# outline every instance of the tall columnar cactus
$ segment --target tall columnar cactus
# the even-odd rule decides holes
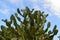
[[[58,30],[55,28],[57,27],[56,24],[51,32],[51,30],[47,30],[49,29],[51,24],[49,23],[51,22],[48,22],[47,27],[48,28],[44,29],[45,26],[44,26],[46,22],[46,18],[48,15],[49,14],[44,14],[44,12],[42,12],[39,10],[34,11],[34,9],[30,10],[27,6],[26,9],[23,10],[19,10],[19,8],[17,9],[17,13],[16,13],[13,15],[11,15],[10,20],[11,21],[5,20],[1,20],[4,22],[5,22],[7,27],[6,27],[3,25],[1,25],[0,38],[0,40],[53,40],[53,37],[57,34]],[[23,21],[21,20],[23,17]],[[19,15],[20,15],[20,16],[19,17]],[[18,22],[17,23],[17,21],[18,21]]]

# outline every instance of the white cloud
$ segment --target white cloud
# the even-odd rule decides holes
[[[0,7],[0,13],[4,14],[8,14],[10,10],[8,6],[4,1],[0,1],[0,5],[1,9]]]
[[[49,7],[47,6],[48,4],[52,12],[53,11],[54,11],[54,15],[58,15],[56,16],[60,17],[60,7],[59,3],[60,5],[60,0],[44,0],[45,2],[45,7]]]
[[[4,14],[8,14],[12,11],[14,11],[14,10],[13,6],[15,5],[17,8],[19,5],[19,4],[23,6],[23,1],[21,0],[6,0],[4,1],[0,1],[0,5],[1,9],[0,7],[0,13]],[[7,5],[7,3],[12,4],[10,5],[14,5],[12,6]]]
[[[8,1],[15,4],[15,3],[22,2],[22,0],[6,0]]]
[[[38,2],[40,0],[28,0],[31,2]]]
[[[43,2],[44,4],[41,5],[44,6],[42,8],[44,7],[46,9],[46,8],[49,8],[50,10],[53,11],[54,13],[52,14],[57,15],[58,17],[60,17],[60,5],[59,4],[60,4],[60,0],[28,0],[29,2],[32,2],[32,8],[34,8],[35,10],[40,10],[40,6],[41,6],[39,2]],[[12,6],[13,4],[18,7],[20,3],[21,6],[24,7],[24,3],[23,3],[24,2],[23,0],[6,0],[7,2],[12,3]],[[3,3],[3,6],[4,8],[3,9],[4,9],[4,12],[1,11],[0,9],[0,12],[5,14],[8,13],[9,9],[8,8],[9,8],[8,5],[6,5],[6,3]],[[0,4],[2,4],[1,1]],[[7,7],[8,7],[8,8]]]
[[[40,10],[39,5],[35,4],[34,3],[32,8],[34,8],[34,10]]]
[[[16,7],[22,6],[23,8],[24,4],[24,2],[23,4],[24,0],[8,0],[6,1],[10,3],[10,4],[15,6]]]
[[[32,2],[32,8],[34,8],[36,10],[40,10],[40,8],[39,1],[41,0],[29,0],[27,1]]]
[[[0,13],[7,14],[9,13],[9,9],[0,9]]]

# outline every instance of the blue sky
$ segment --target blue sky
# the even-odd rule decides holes
[[[60,0],[0,0],[0,25],[4,24],[5,25],[1,20],[4,19],[8,19],[8,21],[11,15],[12,14],[16,13],[16,9],[18,8],[23,9],[27,6],[31,9],[34,8],[35,10],[39,10],[43,11],[48,14],[50,15],[47,17],[47,21],[50,21],[51,23],[51,28],[49,29],[53,29],[53,27],[56,23],[57,27],[58,31],[59,30],[58,34],[54,37],[54,40],[58,40],[58,36],[60,35],[60,7],[59,3],[60,5]]]

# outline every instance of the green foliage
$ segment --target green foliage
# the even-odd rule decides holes
[[[44,12],[42,12],[39,10],[34,11],[34,9],[30,10],[27,6],[26,9],[20,11],[18,7],[17,11],[18,12],[14,14],[16,15],[11,15],[10,20],[11,21],[3,20],[1,21],[5,22],[7,27],[6,27],[2,25],[1,26],[0,36],[0,40],[53,40],[53,38],[58,32],[59,31],[55,28],[58,26],[55,25],[52,31],[50,30],[49,29],[51,24],[52,23],[48,22],[47,27],[44,31],[44,27],[46,26],[44,26],[46,22],[46,18],[48,15],[49,14],[44,14]],[[21,20],[23,17],[23,21]],[[17,23],[18,20],[19,23]],[[19,17],[21,16],[22,18]],[[20,16],[18,16],[19,14]],[[13,25],[13,26],[12,27],[12,25]]]

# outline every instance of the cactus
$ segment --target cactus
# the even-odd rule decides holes
[[[48,22],[47,27],[45,30],[44,27],[45,27],[45,23],[46,23],[46,18],[48,16],[48,14],[44,14],[44,12],[42,12],[39,10],[34,11],[34,9],[31,10],[27,6],[26,9],[23,10],[19,10],[19,8],[17,9],[17,13],[14,14],[14,15],[11,15],[11,17],[10,17],[10,21],[7,21],[7,19],[6,20],[1,20],[6,23],[6,26],[3,25],[1,25],[1,31],[0,31],[0,40],[53,40],[53,37],[58,33],[58,30],[56,29],[57,26],[55,25],[52,31],[51,30],[48,30],[50,27],[51,24],[50,22]],[[23,21],[21,20],[23,18]],[[21,15],[19,16],[19,15]],[[6,26],[8,26],[6,27]],[[18,22],[17,22],[18,21]]]

